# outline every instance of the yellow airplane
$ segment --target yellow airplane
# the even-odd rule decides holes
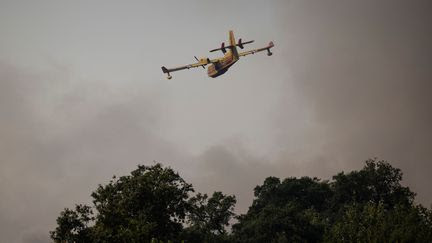
[[[218,51],[220,50],[224,55],[223,57],[215,59],[203,58],[199,59],[195,57],[198,62],[191,64],[174,68],[168,69],[164,66],[162,66],[162,71],[168,75],[167,78],[169,79],[173,78],[171,77],[170,72],[199,67],[201,66],[205,69],[205,65],[209,65],[207,70],[208,76],[214,78],[219,76],[225,73],[234,63],[238,61],[241,56],[244,56],[267,50],[267,55],[269,56],[273,55],[269,48],[275,47],[272,41],[265,47],[238,53],[236,46],[243,50],[244,46],[243,45],[252,43],[253,41],[242,42],[241,37],[236,44],[234,36],[233,31],[229,31],[229,45],[226,47],[224,42],[222,42],[221,47],[216,49],[211,50],[210,52]]]

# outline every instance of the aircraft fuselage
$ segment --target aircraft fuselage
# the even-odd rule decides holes
[[[228,71],[228,70],[234,63],[238,61],[238,58],[235,58],[235,57],[230,50],[224,55],[223,59],[215,63],[213,63],[209,65],[207,70],[208,76],[214,78],[219,76],[223,74]]]

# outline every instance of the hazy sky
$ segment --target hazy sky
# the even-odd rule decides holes
[[[364,160],[374,157],[387,160],[404,172],[404,183],[417,193],[417,200],[427,206],[431,205],[432,111],[432,5],[431,1],[374,1],[299,1],[180,1],[11,1],[0,0],[0,242],[46,242],[60,211],[77,203],[90,203],[90,193],[101,183],[106,183],[113,174],[125,175],[139,164],[151,164],[155,160],[171,166],[199,191],[211,193],[215,190],[237,195],[237,212],[245,212],[252,201],[254,187],[266,177],[315,176],[326,179],[339,172],[362,168]],[[207,53],[227,39],[229,29],[233,29],[237,38],[256,41],[249,48],[265,46],[271,39],[275,42],[274,55],[269,57],[263,53],[244,57],[223,76],[212,80],[201,68],[173,73],[173,79],[167,80],[159,68],[163,65],[170,67],[194,62],[193,56],[217,58],[221,53]]]

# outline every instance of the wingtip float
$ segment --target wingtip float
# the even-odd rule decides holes
[[[230,67],[238,61],[241,57],[263,51],[267,51],[267,55],[270,56],[273,54],[270,50],[274,45],[273,41],[270,41],[268,45],[262,48],[254,49],[248,51],[242,52],[238,52],[237,47],[243,49],[245,44],[249,44],[254,42],[254,40],[243,42],[241,38],[236,43],[233,31],[229,31],[229,45],[226,46],[224,42],[222,42],[221,46],[222,47],[210,50],[210,52],[220,51],[225,55],[222,57],[214,59],[204,58],[199,59],[196,57],[197,62],[195,63],[173,68],[167,68],[164,66],[161,67],[162,71],[167,74],[167,78],[171,79],[172,77],[170,73],[181,70],[199,67],[205,68],[206,65],[208,65],[207,72],[208,76],[214,78],[219,76],[227,72]]]

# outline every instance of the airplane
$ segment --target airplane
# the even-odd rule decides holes
[[[248,55],[267,50],[267,55],[270,56],[273,54],[270,50],[274,45],[272,41],[265,47],[251,50],[243,52],[238,52],[237,46],[241,49],[243,49],[245,44],[249,44],[254,42],[253,40],[244,42],[243,43],[241,37],[236,44],[233,31],[231,30],[229,33],[229,44],[227,47],[223,41],[221,47],[216,49],[210,50],[210,52],[221,51],[224,55],[223,57],[214,59],[204,58],[199,59],[195,56],[197,63],[195,63],[183,66],[168,69],[164,66],[161,67],[162,71],[167,74],[167,78],[170,79],[173,77],[169,73],[176,71],[193,68],[199,67],[203,67],[205,70],[205,66],[208,65],[207,73],[209,77],[215,78],[227,72],[230,67],[240,59],[238,58]]]

